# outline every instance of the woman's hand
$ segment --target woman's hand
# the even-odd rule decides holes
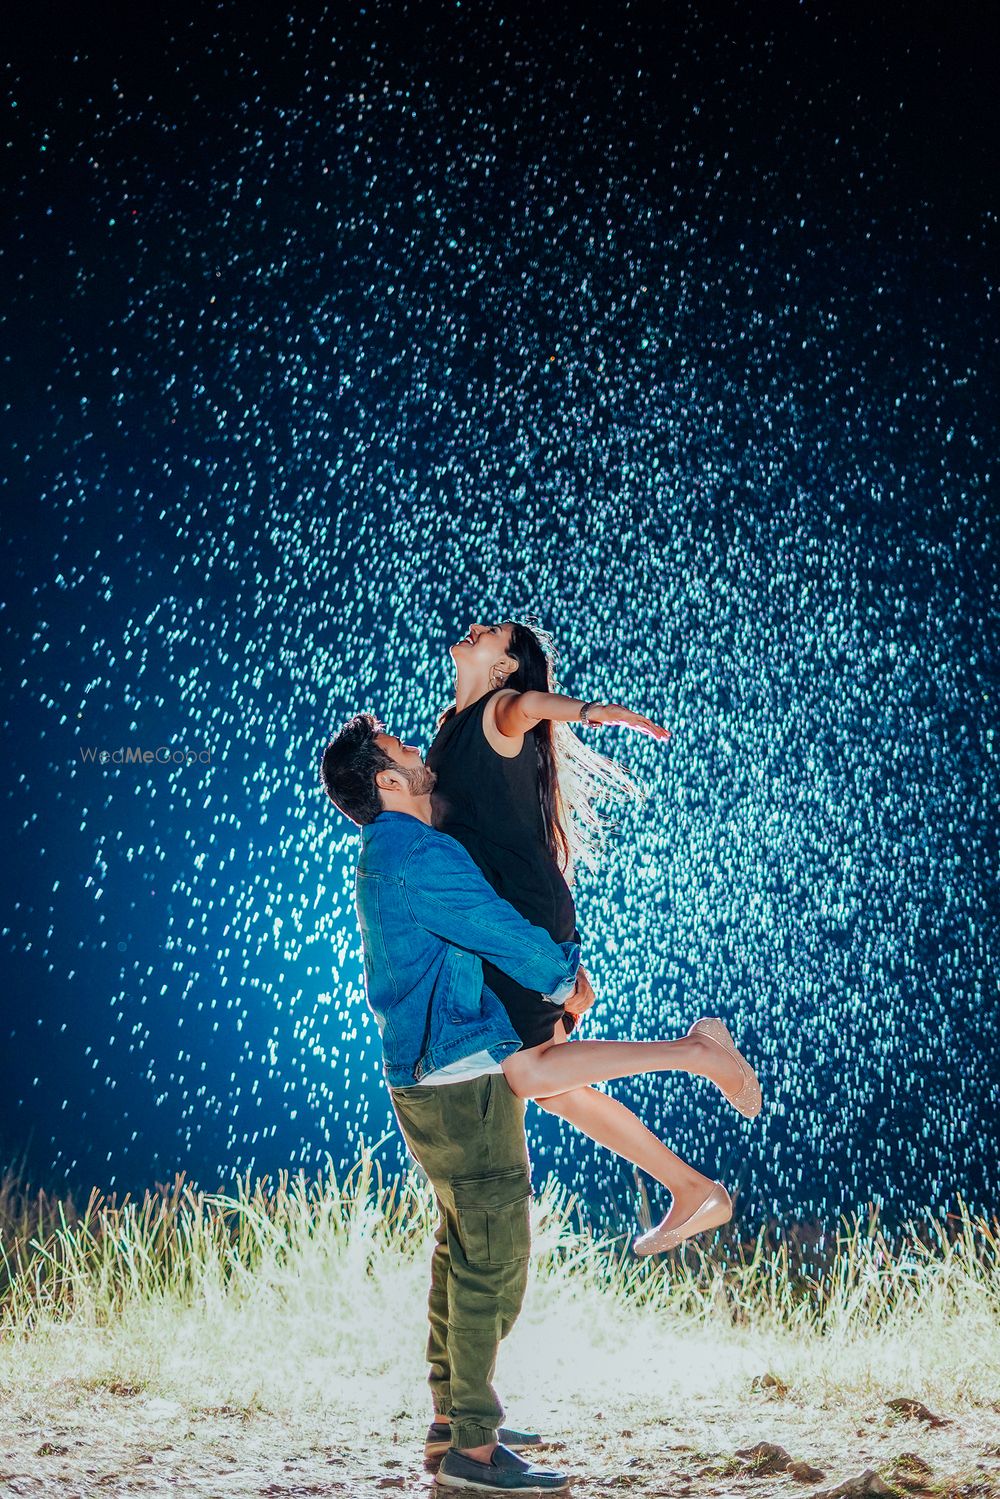
[[[671,731],[657,724],[649,718],[618,704],[597,704],[589,709],[587,717],[590,722],[631,727],[650,734],[659,740],[669,738]]]
[[[582,965],[578,969],[575,989],[570,996],[564,1003],[564,1009],[577,1017],[590,1008],[595,999],[595,993],[586,972]]]

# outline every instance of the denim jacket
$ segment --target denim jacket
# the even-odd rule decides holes
[[[483,982],[482,958],[560,1005],[572,992],[580,959],[578,942],[555,943],[543,928],[531,924],[495,893],[461,843],[407,813],[385,810],[364,827],[356,878],[356,900],[363,945],[366,997],[381,1032],[386,1080],[391,1087],[413,1086],[424,1074],[484,1049],[498,1062],[522,1045],[501,1002]]]

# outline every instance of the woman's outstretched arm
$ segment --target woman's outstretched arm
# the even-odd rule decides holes
[[[584,701],[563,695],[532,690],[521,693],[510,690],[497,697],[495,716],[498,729],[505,737],[518,738],[542,720],[569,722],[579,721],[580,710],[584,705]],[[671,732],[645,716],[618,704],[590,703],[587,720],[591,723],[612,724],[633,727],[660,739],[667,739]]]

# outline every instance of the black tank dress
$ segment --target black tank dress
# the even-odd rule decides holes
[[[431,796],[433,825],[457,839],[466,848],[491,886],[531,923],[543,927],[556,942],[579,940],[573,896],[559,866],[548,850],[538,784],[534,731],[527,732],[517,757],[503,757],[487,741],[483,726],[484,708],[500,687],[483,695],[442,724],[424,760],[438,778]],[[550,1040],[558,1022],[569,1033],[577,1018],[514,980],[484,959],[484,981],[502,1002],[524,1047],[529,1048]]]

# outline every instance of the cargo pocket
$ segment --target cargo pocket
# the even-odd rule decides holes
[[[518,1167],[483,1176],[453,1178],[451,1184],[462,1247],[468,1262],[473,1265],[503,1265],[527,1258],[530,1253],[530,1202],[532,1194],[529,1174],[526,1168]]]

